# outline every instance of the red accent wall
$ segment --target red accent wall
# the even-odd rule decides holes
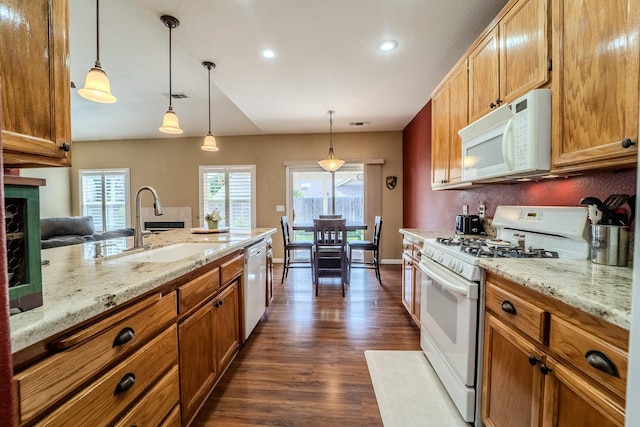
[[[493,185],[461,190],[448,190],[432,191],[430,186],[431,154],[431,101],[428,102],[403,131],[403,227],[430,230],[438,230],[453,229],[456,214],[462,213],[462,204],[469,204],[469,213],[476,213],[478,204],[482,203],[486,205],[488,217],[492,217],[497,205],[554,206],[579,206],[580,199],[587,196],[593,196],[604,200],[608,195],[619,193],[634,194],[636,190],[636,168],[619,172],[611,172],[538,182]]]

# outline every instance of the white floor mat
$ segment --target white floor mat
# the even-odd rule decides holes
[[[467,427],[470,425],[463,420],[425,356],[421,351],[388,351],[366,350],[365,355],[382,419],[385,427],[431,427],[456,426]]]

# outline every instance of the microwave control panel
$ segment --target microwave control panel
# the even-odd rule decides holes
[[[533,153],[531,153],[531,145],[526,142],[530,139],[529,132],[529,126],[531,109],[527,108],[528,99],[523,99],[522,101],[515,103],[515,114],[512,122],[514,135],[514,166],[515,170],[523,170],[529,168],[532,164],[534,162]]]

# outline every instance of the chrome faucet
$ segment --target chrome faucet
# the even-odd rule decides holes
[[[154,212],[156,216],[164,215],[163,208],[159,198],[158,194],[154,188],[149,186],[142,186],[138,191],[136,195],[136,226],[134,232],[134,248],[139,248],[144,246],[143,234],[142,229],[143,228],[141,216],[141,198],[143,190],[148,190],[152,195],[154,199]]]

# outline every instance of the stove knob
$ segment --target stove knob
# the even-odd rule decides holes
[[[461,274],[462,273],[464,268],[462,264],[463,263],[457,263],[455,270],[459,273]]]
[[[455,270],[455,268],[456,264],[454,260],[450,260],[448,263],[448,268],[454,270]]]
[[[442,263],[444,258],[442,254],[441,253],[438,257],[437,261],[441,263]]]

